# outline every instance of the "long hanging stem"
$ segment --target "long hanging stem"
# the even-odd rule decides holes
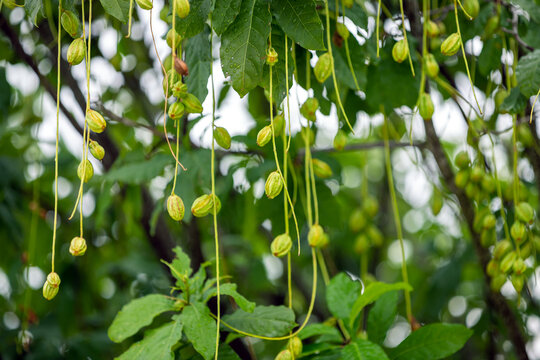
[[[349,68],[350,71],[357,91],[360,91],[360,89],[355,72],[353,67],[352,60],[351,60],[349,47],[348,38],[346,38],[344,42],[345,42],[345,47],[347,60]],[[343,17],[345,18],[345,8],[343,0],[342,3],[341,1]],[[336,19],[336,24],[337,22],[337,17]]]
[[[534,108],[540,94],[540,88],[536,95],[532,105],[530,116],[530,122],[528,123],[532,123],[532,120],[534,112]]]
[[[180,122],[177,118],[175,125],[177,129],[176,136],[176,158],[178,158],[179,152],[179,147],[180,127]],[[171,192],[171,195],[173,195],[175,191],[175,187],[177,182],[178,168],[178,162],[175,162],[175,170],[174,175],[173,184]]]
[[[407,34],[405,26],[405,18],[403,4],[403,0],[399,0],[400,5],[400,9],[402,21],[402,29],[405,43],[406,43],[408,51],[408,58],[411,70],[413,76],[415,76],[414,66],[413,66],[410,48],[409,45],[407,38]]]
[[[128,29],[128,33],[126,36],[126,38],[130,38],[131,32],[132,18],[133,4],[133,0],[130,0],[129,9]]]
[[[376,32],[377,50],[377,58],[379,58],[380,50],[380,37],[379,33],[380,21],[381,3],[381,0],[378,0],[377,14],[376,21]]]

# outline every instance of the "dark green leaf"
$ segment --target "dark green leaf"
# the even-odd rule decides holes
[[[174,310],[174,306],[175,300],[171,299],[159,294],[152,294],[144,297],[133,300],[122,308],[115,318],[108,330],[108,335],[111,340],[115,342],[121,342],[139,331],[143,327],[149,325],[155,317],[164,312]]]
[[[176,286],[182,288],[185,286],[184,281],[191,275],[192,271],[190,264],[190,259],[188,255],[184,253],[182,249],[178,246],[173,249],[174,253],[175,251],[176,256],[171,263],[167,263],[166,261],[162,260],[162,262],[168,266],[170,270],[172,275],[177,279]]]
[[[196,1],[190,1],[190,11],[187,17],[183,19],[177,17],[176,22],[176,31],[184,38],[190,38],[194,36],[203,31],[206,22],[211,8],[211,0],[198,0]],[[171,5],[170,11],[172,15],[172,0],[170,3]]]
[[[233,283],[224,283],[226,284],[221,284],[220,289],[220,295],[226,295],[231,296],[235,301],[238,306],[243,310],[249,313],[253,312],[255,308],[255,303],[248,300],[243,296],[237,292],[237,285]],[[205,301],[214,296],[217,296],[217,288],[213,287],[209,293],[205,297]]]
[[[212,25],[217,35],[221,35],[234,21],[240,10],[240,7],[242,0],[215,0],[215,6],[212,15]]]
[[[506,97],[501,105],[499,110],[514,114],[518,114],[524,111],[527,104],[527,99],[520,90],[520,86],[513,88],[510,92],[510,94]]]
[[[252,313],[248,313],[242,310],[239,310],[232,314],[224,316],[223,320],[230,325],[242,331],[258,335],[273,337],[286,335],[288,333],[296,326],[294,319],[294,314],[292,310],[284,306],[257,306]]]
[[[516,75],[519,86],[523,95],[528,98],[536,94],[540,87],[540,49],[534,51],[519,59],[516,70]]]
[[[130,0],[100,0],[104,10],[110,15],[114,17],[124,23],[128,21],[129,15],[129,10]]]
[[[298,333],[299,338],[303,340],[311,337],[323,335],[328,335],[341,337],[339,331],[334,327],[329,325],[323,324],[312,324],[305,326],[299,334]]]
[[[499,37],[486,40],[480,54],[478,58],[478,66],[480,73],[487,76],[491,71],[495,70],[501,66],[500,60],[502,53],[502,43]]]
[[[343,348],[341,353],[343,360],[387,360],[388,358],[385,352],[378,345],[366,340],[358,339]]]
[[[6,118],[9,112],[10,101],[11,97],[11,91],[12,91],[11,87],[7,81],[6,76],[6,72],[5,67],[0,67],[0,120]]]
[[[372,309],[370,309],[368,317],[368,323],[367,327],[369,340],[381,345],[386,338],[386,334],[388,330],[393,323],[395,319],[397,312],[398,293],[395,290],[382,295],[375,303]]]
[[[202,103],[208,94],[208,80],[210,75],[211,57],[210,50],[209,33],[206,28],[203,32],[189,39],[185,48],[185,52],[186,56],[185,60],[189,70],[189,76],[186,77],[186,83],[188,87],[188,91],[197,97]]]
[[[342,319],[347,319],[351,312],[353,305],[360,294],[361,288],[362,287],[360,282],[354,281],[347,275],[345,273],[341,273],[332,278],[327,287],[326,296],[327,305],[331,313],[336,317]]]
[[[33,24],[37,26],[37,16],[38,14],[42,9],[43,0],[26,0],[24,6],[26,13],[31,20]]]
[[[115,166],[107,173],[103,177],[104,180],[108,182],[119,182],[127,184],[140,184],[149,181],[157,176],[161,175],[165,166],[171,163],[171,159],[170,154],[158,154],[150,159],[142,161],[130,162],[119,166]]]
[[[216,332],[216,321],[210,316],[210,312],[205,304],[196,302],[185,307],[180,316],[180,318],[184,325],[184,331],[187,337],[192,343],[196,351],[208,360],[213,358],[215,352]]]
[[[294,0],[274,0],[272,3],[272,9],[278,23],[287,35],[303,47],[307,49],[318,50],[325,50],[322,23],[316,9],[315,3],[311,0],[296,1]]]
[[[222,37],[222,43],[220,51],[222,66],[225,76],[231,76],[232,83],[233,87],[242,98],[261,81],[263,73],[267,44],[267,39],[270,32],[271,15],[266,4],[261,0],[243,0],[241,5],[240,12],[234,22],[224,33]]]
[[[390,351],[390,359],[395,360],[435,360],[444,358],[453,354],[463,347],[466,342],[474,332],[462,325],[456,324],[447,324],[437,323],[425,326],[413,332],[395,348]]]

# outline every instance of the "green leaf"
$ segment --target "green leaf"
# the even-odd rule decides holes
[[[217,329],[215,320],[210,316],[210,312],[206,305],[199,302],[197,302],[185,307],[180,316],[180,318],[184,325],[184,331],[187,337],[192,342],[194,349],[207,360],[213,358],[215,352],[216,330]]]
[[[327,287],[326,296],[326,302],[331,313],[336,317],[342,319],[348,319],[355,301],[360,294],[361,288],[361,283],[352,280],[349,276],[344,273],[340,273],[333,278],[332,278]]]
[[[270,337],[283,336],[290,332],[296,325],[294,318],[294,314],[292,310],[284,306],[257,306],[252,313],[248,313],[242,310],[239,310],[232,314],[223,317],[223,321],[239,330],[246,332]],[[223,328],[226,330],[229,328]]]
[[[500,61],[502,53],[502,43],[501,39],[497,37],[498,38],[494,38],[486,40],[483,47],[481,52],[478,58],[478,66],[480,73],[486,76],[492,71],[497,69],[501,65]]]
[[[388,358],[386,354],[381,347],[369,341],[362,339],[358,339],[343,348],[341,354],[343,360],[387,360]]]
[[[352,66],[358,82],[360,89],[364,89],[366,85],[366,75],[367,67],[365,62],[366,56],[364,49],[360,46],[354,37],[350,36],[348,40],[349,47]],[[339,80],[342,83],[352,90],[356,90],[356,86],[349,67],[346,55],[345,42],[344,45],[340,48],[333,46],[333,50],[335,65],[336,76]]]
[[[456,324],[447,324],[437,323],[425,326],[413,332],[395,348],[390,351],[390,359],[395,360],[435,360],[444,358],[453,354],[463,347],[466,342],[474,332],[462,325]]]
[[[184,38],[190,38],[194,36],[203,31],[206,22],[211,8],[211,0],[199,0],[195,1],[190,1],[190,9],[189,13],[187,17],[183,19],[177,17],[176,22],[176,31]],[[173,2],[171,0],[170,5],[170,12],[172,15],[172,6]],[[171,21],[168,23],[172,23],[172,19]]]
[[[267,39],[270,32],[271,15],[266,4],[261,0],[243,0],[240,9],[240,11],[233,24],[223,33],[220,54],[223,69],[225,76],[231,76],[232,83],[233,87],[238,93],[242,97],[258,85],[262,78],[267,45]]]
[[[528,100],[522,93],[520,90],[520,86],[513,88],[510,92],[510,94],[506,97],[501,105],[499,110],[514,114],[518,114],[524,111],[526,107]]]
[[[171,349],[177,342],[181,340],[182,334],[182,323],[178,320],[178,316],[174,316],[173,321],[165,324],[158,328],[146,331],[142,340],[133,344],[130,348],[119,357],[116,359],[125,360],[136,360],[155,359],[170,360],[174,359],[174,355]]]
[[[208,28],[205,28],[205,31],[189,39],[185,48],[185,52],[186,56],[185,60],[189,70],[189,76],[186,77],[186,83],[188,87],[188,91],[197,97],[202,103],[205,99],[208,93],[208,81],[210,74],[211,58],[209,36]]]
[[[329,325],[323,324],[312,324],[305,326],[299,334],[298,333],[299,338],[303,340],[311,337],[323,335],[329,335],[333,336],[336,335],[341,336],[338,330],[334,327]]]
[[[520,58],[517,65],[516,72],[517,81],[523,95],[528,98],[536,94],[540,87],[540,49],[538,49]]]
[[[135,334],[143,327],[151,324],[155,317],[164,312],[174,310],[174,306],[175,300],[166,297],[160,294],[152,294],[133,300],[122,308],[116,316],[108,330],[108,335],[111,340],[118,343]]]
[[[117,166],[113,166],[110,171],[103,176],[103,179],[108,182],[119,182],[127,184],[141,184],[151,180],[156,177],[162,174],[163,170],[166,165],[171,163],[171,159],[169,154],[158,154],[150,159],[142,161],[129,162],[125,164]]]
[[[129,10],[130,0],[100,0],[101,3],[105,11],[110,15],[114,17],[124,23],[128,21],[129,15]]]
[[[37,16],[40,11],[42,11],[43,1],[41,0],[26,0],[24,5],[25,11],[27,15],[31,20],[34,25],[37,26]]]
[[[537,22],[540,22],[540,8],[537,3],[536,4],[534,0],[510,0],[511,3],[520,7],[528,13],[531,17],[531,18]]]
[[[278,23],[288,36],[293,39],[303,47],[307,49],[318,50],[325,50],[323,32],[323,25],[317,12],[315,4],[313,0],[305,0],[301,1],[291,0],[274,0],[272,3],[272,9]]]
[[[246,312],[251,313],[254,311],[256,304],[248,300],[243,296],[237,292],[237,285],[233,283],[226,283],[220,285],[220,295],[227,295],[232,297],[240,308]],[[217,287],[212,287],[209,292],[204,296],[206,302],[212,297],[217,296]]]
[[[398,294],[395,290],[382,295],[375,303],[375,305],[369,311],[367,327],[369,340],[381,345],[385,340],[387,331],[394,322],[397,312]]]
[[[352,308],[349,321],[349,325],[352,327],[356,318],[365,306],[377,300],[381,296],[385,293],[396,290],[407,290],[412,291],[412,288],[406,283],[402,282],[391,284],[380,282],[373,282],[367,286],[363,294],[357,298]]]
[[[11,96],[12,89],[10,85],[7,81],[6,74],[6,69],[2,66],[0,69],[0,119],[7,118],[9,112]]]
[[[161,260],[165,264],[169,267],[171,273],[177,280],[176,285],[182,289],[184,289],[185,285],[184,279],[185,280],[191,276],[192,270],[190,263],[190,259],[188,255],[178,246],[173,249],[174,253],[175,251],[176,256],[171,263]]]
[[[217,35],[222,35],[227,29],[234,21],[240,10],[240,7],[242,0],[215,0],[214,9],[212,15],[212,25]]]

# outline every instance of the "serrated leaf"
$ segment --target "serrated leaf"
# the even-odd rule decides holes
[[[203,32],[189,39],[185,48],[185,52],[186,56],[185,60],[189,70],[189,76],[186,77],[186,83],[188,87],[188,91],[194,95],[203,103],[208,93],[208,80],[210,75],[211,57],[210,51],[209,32],[207,27]]]
[[[103,8],[108,14],[125,23],[129,17],[129,7],[130,3],[129,0],[100,0]]]
[[[176,316],[174,321],[165,324],[156,329],[153,329],[146,332],[144,338],[140,341],[135,343],[117,359],[122,360],[142,360],[151,359],[170,360],[174,359],[174,355],[171,349],[182,337],[182,323],[178,320],[178,316]]]
[[[520,58],[517,65],[516,72],[517,81],[523,95],[528,98],[536,94],[540,87],[540,48]]]
[[[341,354],[343,360],[388,360],[388,357],[381,347],[369,341],[361,339],[357,339],[346,346],[342,350]]]
[[[215,0],[214,9],[212,13],[212,25],[217,35],[221,35],[234,21],[240,10],[240,7],[242,0]]]
[[[130,162],[119,166],[115,166],[107,173],[103,177],[104,180],[108,182],[119,182],[127,184],[140,184],[148,181],[162,174],[163,170],[166,165],[171,163],[170,155],[162,154],[158,154],[150,159],[143,161]]]
[[[174,310],[174,306],[175,300],[171,299],[159,294],[152,294],[131,301],[120,310],[116,316],[108,330],[108,335],[111,340],[118,343],[135,334],[143,327],[151,324],[155,317],[164,312]]]
[[[180,318],[184,325],[184,331],[187,337],[197,352],[203,356],[207,360],[213,358],[215,352],[216,332],[216,321],[210,316],[210,312],[204,303],[195,302],[185,307],[182,312]]]
[[[220,56],[224,74],[231,77],[233,87],[241,97],[245,96],[249,91],[257,86],[262,79],[267,45],[267,41],[270,31],[271,15],[265,3],[261,0],[243,0],[240,9],[240,11],[233,24],[223,33],[221,41]]]
[[[370,309],[368,317],[367,331],[369,340],[378,344],[382,344],[385,340],[387,331],[394,322],[397,312],[398,294],[395,290],[382,295],[375,303],[372,309]]]
[[[173,249],[176,256],[171,263],[161,260],[165,264],[169,267],[172,275],[177,279],[176,284],[180,289],[184,289],[185,285],[185,280],[189,278],[192,272],[189,256],[178,246]]]
[[[251,313],[254,311],[256,304],[248,300],[243,296],[237,292],[237,285],[233,283],[226,283],[220,285],[220,295],[227,295],[232,297],[240,308],[246,312]],[[217,296],[217,287],[213,287],[205,296],[205,301],[208,301],[212,297]]]
[[[395,360],[435,360],[444,358],[453,354],[463,347],[469,338],[473,333],[473,331],[460,324],[446,324],[438,323],[425,326],[413,332],[395,348],[390,351],[390,359]]]
[[[349,325],[352,327],[356,318],[365,306],[375,301],[382,295],[390,291],[399,290],[407,290],[412,291],[412,288],[406,283],[402,282],[390,284],[385,283],[381,282],[373,282],[366,287],[363,294],[356,299],[352,308],[350,315],[349,321]]]
[[[203,30],[209,14],[211,7],[211,0],[199,0],[195,1],[190,1],[190,9],[189,13],[187,17],[183,19],[177,17],[176,22],[176,31],[184,38],[190,38],[198,34]],[[172,0],[170,3],[170,11],[172,15]]]
[[[43,10],[42,9],[43,1],[41,0],[26,0],[24,6],[25,11],[27,15],[31,20],[34,25],[37,26],[37,17],[38,13]]]
[[[301,1],[289,0],[274,0],[272,3],[272,9],[278,23],[287,35],[295,41],[301,46],[307,49],[318,50],[324,50],[325,48],[323,35],[324,31],[322,23],[313,0],[305,0]]]
[[[333,278],[332,278],[327,287],[326,296],[326,302],[331,313],[336,317],[342,319],[347,319],[351,312],[353,305],[360,294],[361,288],[360,282],[353,281],[349,276],[344,273],[340,273]]]
[[[326,342],[330,342],[335,340],[337,342],[342,342],[343,340],[341,335],[339,331],[334,327],[329,325],[323,324],[312,324],[306,326],[298,335],[299,338],[303,340],[312,337],[324,336]]]
[[[248,313],[242,310],[238,310],[234,313],[223,317],[223,321],[236,328],[243,331],[254,334],[272,337],[287,335],[296,325],[294,318],[294,314],[292,310],[284,306],[257,306],[252,313]],[[223,328],[226,330],[229,328]]]

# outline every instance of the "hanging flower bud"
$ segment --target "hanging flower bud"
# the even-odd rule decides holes
[[[521,275],[522,274],[526,271],[527,267],[527,266],[522,258],[520,257],[521,258],[517,258],[514,263],[512,268],[513,272],[517,275]]]
[[[392,51],[392,56],[395,62],[401,63],[405,60],[406,60],[408,56],[409,50],[407,42],[403,39],[394,44]]]
[[[84,59],[85,55],[85,46],[83,38],[75,38],[71,43],[68,48],[67,55],[67,61],[68,61],[70,65],[77,65],[81,63]]]
[[[354,250],[356,253],[361,254],[368,250],[370,245],[369,240],[365,234],[361,234],[355,239]]]
[[[279,172],[275,171],[271,173],[270,174],[266,181],[265,188],[265,192],[268,198],[272,199],[278,196],[280,193],[283,187],[283,182],[279,173]]]
[[[498,262],[494,261],[495,260],[490,260],[486,268],[486,271],[489,276],[492,277],[496,276],[500,271]]]
[[[191,210],[192,214],[197,217],[203,217],[209,214],[214,214],[214,204],[212,194],[206,194],[197,198],[192,205]],[[216,203],[216,209],[218,213],[221,208],[221,203],[218,197],[215,197]]]
[[[283,131],[285,127],[285,120],[283,115],[281,114],[278,115],[273,118],[273,122],[274,132],[275,136],[278,136],[283,133]]]
[[[292,246],[292,241],[289,235],[287,234],[281,234],[274,239],[271,244],[271,250],[272,254],[276,257],[281,257],[287,254],[290,250]]]
[[[527,234],[527,229],[525,225],[519,221],[515,221],[511,227],[510,232],[512,237],[517,242],[515,243],[520,244],[525,241]]]
[[[77,172],[79,179],[83,179],[84,183],[88,182],[93,176],[94,172],[93,167],[90,161],[86,160],[87,161],[81,161],[81,162],[78,167]]]
[[[182,83],[182,81],[177,81],[172,87],[172,92],[173,96],[178,97],[176,98],[183,99],[188,93],[188,89],[187,84]]]
[[[100,133],[104,131],[107,125],[107,124],[103,116],[98,112],[94,110],[90,109],[88,109],[86,116],[86,120],[88,127],[89,125],[90,130],[96,133]]]
[[[74,256],[83,256],[85,253],[87,249],[87,245],[85,239],[82,237],[74,237],[71,241],[69,249],[69,252]]]
[[[180,58],[175,56],[174,59],[174,66],[175,70],[179,75],[184,76],[188,76],[189,74],[189,70],[187,64]]]
[[[153,8],[153,4],[151,0],[136,0],[137,3],[141,9],[146,10],[150,10]]]
[[[378,214],[379,206],[378,202],[376,198],[372,196],[367,196],[364,200],[362,205],[362,209],[365,215],[366,215],[370,218],[376,217],[374,216]]]
[[[512,251],[510,252],[504,256],[500,263],[500,270],[504,273],[506,273],[511,270],[517,257],[516,252]]]
[[[433,195],[431,199],[431,209],[434,216],[437,216],[440,212],[443,206],[444,202],[442,194],[437,188],[434,188]]]
[[[191,94],[188,93],[182,100],[183,104],[184,104],[186,113],[202,113],[203,109],[201,104],[199,100],[195,95]]]
[[[466,168],[465,170],[462,170],[458,171],[455,177],[455,184],[458,188],[463,189],[465,188],[469,181],[469,170],[468,172]]]
[[[483,39],[486,39],[492,36],[498,28],[499,27],[500,19],[499,15],[495,15],[491,17],[490,17],[487,22],[484,29],[484,34]]]
[[[354,0],[343,0],[343,5],[348,8],[352,8],[354,4]]]
[[[315,247],[319,247],[324,240],[325,233],[323,229],[320,225],[316,224],[310,228],[308,235],[308,241],[310,246]]]
[[[516,208],[516,215],[519,220],[527,224],[532,224],[534,219],[534,211],[530,204],[526,202],[521,202]]]
[[[477,0],[464,0],[463,3],[463,7],[465,11],[472,19],[469,20],[471,20],[477,17],[479,13],[480,7],[479,1]]]
[[[425,26],[427,27],[427,35],[431,38],[437,37],[440,33],[440,30],[438,24],[431,20],[429,20],[426,24]]]
[[[230,149],[231,143],[231,137],[227,130],[225,128],[221,127],[216,127],[214,131],[214,138],[219,146],[220,146],[225,149]]]
[[[367,219],[362,210],[358,209],[355,209],[351,214],[349,218],[349,226],[350,230],[354,232],[358,232],[364,229],[367,224]]]
[[[322,179],[324,179],[328,178],[332,176],[332,170],[329,165],[325,162],[321,160],[317,159],[312,159],[313,168],[314,174],[318,177]]]
[[[104,158],[105,152],[104,148],[96,141],[92,140],[90,140],[89,147],[90,152],[97,160],[101,160]]]
[[[461,39],[458,33],[453,33],[450,35],[445,39],[441,45],[441,53],[446,56],[451,56],[457,53],[461,45]]]
[[[174,0],[175,2],[176,10],[176,14],[182,19],[186,18],[189,14],[190,10],[190,4],[188,0]]]
[[[59,289],[60,282],[61,282],[60,278],[57,273],[53,272],[49,273],[44,284],[43,289],[43,297],[48,300],[52,300],[57,294]]]
[[[270,125],[264,127],[258,132],[257,137],[257,145],[261,147],[265,146],[272,138],[272,130]]]
[[[347,40],[348,39],[350,34],[348,29],[345,24],[341,23],[338,22],[336,25],[336,30],[339,35],[345,40]]]
[[[504,255],[512,249],[512,244],[507,240],[502,240],[496,244],[493,253],[493,260],[497,260],[501,259]]]
[[[61,20],[61,24],[64,29],[72,38],[76,38],[79,34],[80,21],[76,14],[68,10],[63,10],[62,13]]]
[[[172,219],[176,221],[180,221],[183,219],[185,212],[185,208],[184,204],[182,200],[178,195],[174,194],[173,194],[168,197],[167,202],[167,210],[169,215]]]
[[[179,101],[177,101],[174,103],[169,107],[168,114],[171,119],[175,120],[179,119],[184,115],[185,107],[183,103]]]
[[[460,151],[456,156],[454,161],[456,166],[460,169],[463,170],[469,167],[471,161],[467,152],[465,151]]]
[[[430,95],[426,93],[421,93],[423,94],[420,94],[418,106],[420,116],[425,120],[429,120],[432,118],[434,111],[434,106],[432,101]]]
[[[501,273],[502,274],[497,275],[491,280],[490,285],[491,289],[496,292],[499,291],[506,282],[507,280],[507,278],[505,274]]]
[[[494,228],[496,224],[496,219],[494,215],[492,214],[487,214],[483,219],[482,223],[483,227],[485,230],[489,230]]]
[[[171,48],[173,47],[173,39],[175,47],[177,47],[181,44],[182,40],[182,38],[175,30],[171,28],[168,32],[166,36],[166,41],[168,46]]]
[[[520,293],[522,290],[524,286],[525,281],[525,277],[523,274],[519,275],[517,274],[515,274],[511,276],[511,280],[512,284],[517,292]]]
[[[300,112],[307,120],[315,122],[316,120],[316,111],[317,111],[319,107],[319,103],[317,99],[315,98],[308,98],[305,103],[301,106],[300,111]]]
[[[293,354],[294,358],[297,358],[301,355],[303,347],[301,339],[297,336],[290,338],[287,347],[289,351]]]
[[[438,77],[439,70],[439,66],[433,54],[427,54],[424,61],[425,61],[426,71],[429,77],[434,78]]]
[[[271,66],[275,65],[278,61],[278,54],[275,50],[274,48],[269,48],[266,53],[266,63]]]
[[[347,136],[343,130],[338,130],[338,131],[333,141],[333,145],[336,150],[338,151],[342,151],[345,147],[347,143],[348,139]]]
[[[328,52],[321,55],[318,60],[316,64],[314,69],[314,73],[316,78],[320,83],[324,83],[332,73],[332,56]]]

